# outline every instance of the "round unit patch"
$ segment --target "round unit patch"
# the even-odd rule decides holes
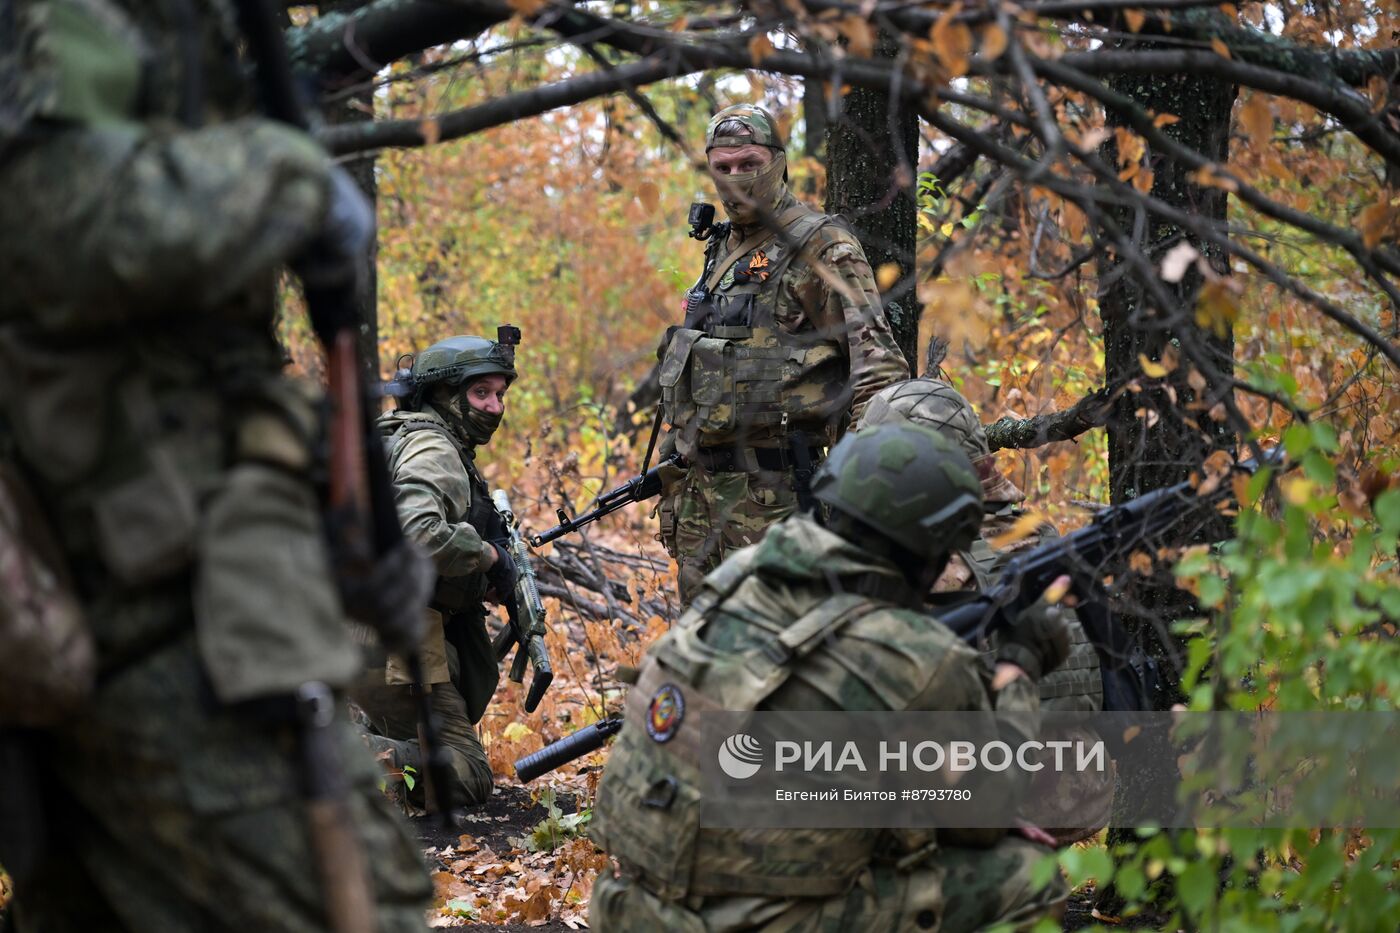
[[[646,723],[647,734],[656,742],[663,743],[673,738],[685,715],[685,704],[682,692],[676,685],[668,683],[661,686],[651,698]]]

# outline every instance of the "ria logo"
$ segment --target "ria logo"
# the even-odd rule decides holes
[[[723,772],[731,778],[739,780],[750,778],[758,772],[762,764],[763,750],[761,743],[750,735],[739,733],[731,736],[724,741],[718,752],[718,762]]]

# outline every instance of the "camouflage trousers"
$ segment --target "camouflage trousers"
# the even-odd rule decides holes
[[[19,893],[13,923],[19,933],[58,931],[276,931],[314,933],[329,926],[302,799],[297,727],[285,719],[254,715],[214,704],[190,632],[102,681],[86,713],[61,729],[46,732],[36,744],[35,758],[46,793],[47,854]],[[332,725],[350,787],[348,809],[371,870],[378,933],[422,930],[431,887],[415,839],[377,788],[377,768],[344,719]]]
[[[942,848],[925,864],[904,872],[888,864],[874,865],[859,876],[846,894],[829,898],[697,897],[681,903],[661,900],[630,877],[601,875],[594,885],[589,916],[590,928],[601,933],[637,933],[665,930],[675,933],[736,933],[741,930],[765,933],[838,933],[926,931],[961,933],[1004,923],[1017,930],[1029,930],[1039,918],[1060,914],[1068,891],[1057,874],[1045,888],[1037,889],[1031,879],[1035,864],[1052,855],[1049,849],[1017,837],[1006,837],[989,849]]]
[[[701,581],[720,564],[730,551],[759,542],[768,527],[791,514],[797,506],[790,472],[767,471],[711,473],[692,464],[684,477],[660,504],[661,541],[678,565],[679,594],[683,606],[688,604],[698,591]]]
[[[424,804],[423,766],[417,739],[418,719],[417,701],[408,685],[385,685],[385,670],[381,667],[369,670],[351,692],[351,698],[364,714],[368,727],[366,740],[377,757],[387,753],[393,767],[401,771],[407,764],[420,776],[408,794],[409,800],[420,807]],[[469,718],[465,701],[452,681],[434,684],[430,696],[438,727],[438,737],[448,751],[456,781],[453,796],[457,804],[481,804],[491,796],[493,788],[492,772],[484,748]],[[446,645],[448,668],[453,682],[458,676],[457,653],[451,645]]]

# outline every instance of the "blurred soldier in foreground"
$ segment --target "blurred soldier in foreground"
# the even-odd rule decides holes
[[[511,599],[514,587],[514,563],[498,536],[504,534],[487,486],[474,462],[478,447],[488,444],[503,419],[506,391],[516,377],[514,344],[470,335],[444,339],[416,356],[410,371],[399,374],[400,409],[379,418],[378,427],[385,441],[398,509],[407,534],[430,555],[437,571],[437,585],[428,614],[428,634],[423,644],[424,684],[413,684],[399,659],[390,657],[384,667],[370,670],[352,697],[365,713],[371,728],[371,748],[389,752],[395,768],[413,767],[419,776],[409,800],[422,803],[424,767],[418,749],[414,689],[428,689],[440,726],[439,737],[449,752],[458,784],[452,797],[465,804],[481,803],[492,794],[492,769],[473,725],[480,720],[496,686],[499,672],[486,627],[484,599]]]
[[[0,3],[0,279],[0,487],[15,510],[0,526],[1,562],[43,560],[54,573],[28,576],[48,591],[31,607],[0,596],[0,633],[23,631],[26,613],[75,606],[72,644],[89,643],[95,676],[68,706],[10,703],[0,719],[43,727],[24,747],[43,794],[24,803],[26,817],[48,816],[28,839],[0,838],[0,858],[17,877],[16,930],[311,931],[327,929],[345,890],[361,897],[359,919],[380,932],[421,929],[430,886],[413,837],[376,788],[379,770],[336,709],[335,697],[361,666],[343,614],[375,624],[386,643],[402,650],[416,644],[426,577],[405,545],[357,581],[333,573],[315,485],[320,427],[315,394],[281,375],[282,353],[272,337],[275,275],[290,260],[308,287],[344,289],[373,226],[364,198],[309,136],[255,116],[238,53],[242,40],[231,4],[209,0],[5,0]],[[323,341],[353,323],[347,302],[312,317]],[[8,687],[28,672],[10,645],[0,644],[0,679]],[[5,767],[0,794],[12,806],[17,773]],[[357,878],[352,855],[365,851],[371,878]],[[28,662],[63,667],[61,651]],[[17,825],[0,818],[1,838]]]
[[[757,542],[767,527],[794,511],[814,469],[849,421],[858,421],[867,402],[881,387],[908,377],[908,368],[889,329],[871,270],[857,238],[834,217],[801,205],[788,189],[785,147],[773,117],[762,108],[744,103],[718,112],[708,125],[706,148],[710,171],[731,224],[712,225],[703,279],[688,293],[684,325],[671,329],[662,345],[660,376],[665,420],[673,426],[662,453],[677,450],[688,459],[688,470],[670,478],[660,506],[661,540],[678,563],[681,599],[686,603],[730,549]]]
[[[998,653],[995,675],[955,634],[923,612],[924,596],[945,567],[950,550],[968,545],[982,520],[980,488],[970,462],[949,440],[921,426],[884,425],[844,438],[814,477],[813,495],[831,510],[824,522],[796,514],[771,529],[760,544],[737,552],[707,578],[684,618],[649,650],[627,705],[627,725],[612,751],[595,806],[591,833],[622,867],[619,876],[597,879],[589,921],[600,931],[732,931],[973,930],[998,922],[1027,923],[1054,910],[1066,894],[1058,878],[1040,890],[1031,881],[1032,866],[1050,850],[1003,830],[745,830],[694,828],[703,788],[698,760],[682,733],[654,741],[645,725],[650,706],[669,689],[697,708],[854,711],[973,710],[1021,711],[1028,729],[1038,722],[1037,680],[1063,660],[1068,644],[1062,622],[1038,607],[1017,617]],[[647,806],[651,788],[664,779],[679,785],[668,807]],[[799,619],[804,638],[790,638]],[[683,672],[703,672],[692,682]]]

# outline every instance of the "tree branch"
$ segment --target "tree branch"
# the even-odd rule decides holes
[[[1106,425],[1112,412],[1112,396],[1107,389],[1101,388],[1075,403],[1071,408],[1023,419],[1006,416],[984,427],[990,450],[1036,448],[1052,442],[1070,440],[1091,429]]]
[[[1267,67],[1225,58],[1212,51],[1179,50],[1102,50],[1064,54],[1058,62],[1086,74],[1110,74],[1208,73],[1248,87],[1301,101],[1337,118],[1363,142],[1392,164],[1400,165],[1400,139],[1376,117],[1367,98],[1348,88],[1329,86],[1316,80]]]
[[[353,77],[363,78],[367,72],[423,50],[477,35],[511,18],[516,12],[502,0],[376,0],[350,12],[325,12],[306,25],[287,31],[288,51],[297,70],[311,71],[329,83]]]
[[[492,99],[478,105],[419,119],[367,121],[324,128],[320,134],[323,143],[335,156],[383,148],[417,148],[434,142],[455,139],[497,126],[596,98],[700,69],[687,67],[672,56],[657,56],[606,71],[599,71]]]

